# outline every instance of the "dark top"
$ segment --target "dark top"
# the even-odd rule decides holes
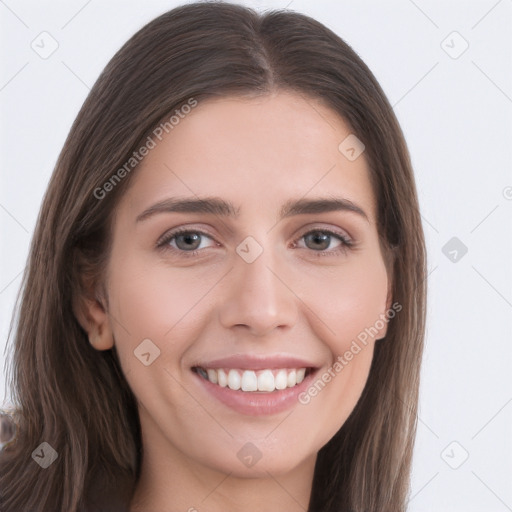
[[[86,500],[86,506],[82,512],[129,512],[129,504],[133,491],[133,487],[134,483],[132,478],[128,477],[126,479],[120,480],[118,484],[114,487],[110,484],[104,481],[97,481],[92,484]]]

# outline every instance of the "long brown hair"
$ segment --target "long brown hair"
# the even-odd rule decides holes
[[[109,254],[110,230],[117,203],[137,169],[124,173],[106,195],[97,193],[128,160],[160,121],[193,98],[198,102],[213,97],[266,95],[276,90],[290,90],[321,101],[340,115],[364,144],[377,203],[379,237],[387,255],[392,253],[393,297],[403,308],[389,323],[386,339],[377,343],[367,384],[354,410],[340,430],[318,454],[309,511],[398,512],[405,511],[416,426],[419,379],[425,325],[426,275],[425,246],[412,168],[404,137],[388,100],[368,67],[340,37],[310,17],[289,11],[257,12],[232,3],[193,3],[172,10],[151,21],[127,41],[107,65],[85,101],[67,137],[42,204],[21,289],[18,322],[13,340],[10,387],[17,412],[18,435],[0,454],[0,509],[4,512],[37,511],[77,512],[86,509],[95,481],[102,480],[106,489],[125,489],[119,499],[128,504],[139,473],[142,448],[136,402],[120,368],[115,350],[96,351],[75,316],[78,299],[89,291],[91,283],[99,282]],[[45,441],[58,453],[57,461],[45,470],[32,460],[32,453]]]

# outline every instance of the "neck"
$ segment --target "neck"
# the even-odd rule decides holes
[[[254,477],[222,471],[205,465],[181,452],[169,443],[157,443],[153,434],[158,435],[155,431],[151,431],[151,442],[144,438],[144,452],[140,477],[137,483],[130,506],[130,512],[164,511],[169,512],[199,512],[205,510],[209,512],[283,512],[303,512],[307,510],[311,493],[316,454],[285,473],[274,474],[260,469]]]

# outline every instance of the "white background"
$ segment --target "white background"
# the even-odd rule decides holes
[[[287,7],[311,15],[336,32],[354,48],[373,71],[391,101],[406,136],[415,169],[428,247],[430,275],[427,344],[423,368],[419,422],[409,511],[512,512],[512,381],[511,376],[512,346],[512,0],[451,1],[401,0],[386,1],[283,0],[242,2],[258,8]],[[89,89],[113,54],[137,30],[158,15],[179,4],[174,1],[147,2],[83,0],[52,1],[0,0],[1,52],[0,87],[1,150],[0,199],[0,405],[5,392],[3,364],[10,319],[42,197],[66,135]],[[42,59],[30,46],[42,31],[48,31],[60,46],[48,59]],[[469,250],[454,263],[441,250],[453,236],[457,237]],[[457,58],[452,58],[464,48],[464,40],[451,32],[457,31],[470,47]],[[450,468],[461,463],[467,451],[469,458],[456,469]]]

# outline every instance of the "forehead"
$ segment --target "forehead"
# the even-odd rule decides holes
[[[150,200],[159,200],[169,196],[216,195],[241,205],[241,214],[246,208],[275,204],[278,209],[285,200],[313,195],[342,195],[364,205],[369,217],[374,218],[375,204],[364,152],[355,159],[347,157],[345,140],[351,141],[354,136],[349,125],[335,112],[316,100],[298,93],[281,92],[270,95],[255,97],[233,97],[209,99],[199,103],[186,114],[174,116],[172,124],[168,123],[159,138],[153,135],[154,146],[143,159],[133,178],[128,195],[131,206],[139,210]]]

